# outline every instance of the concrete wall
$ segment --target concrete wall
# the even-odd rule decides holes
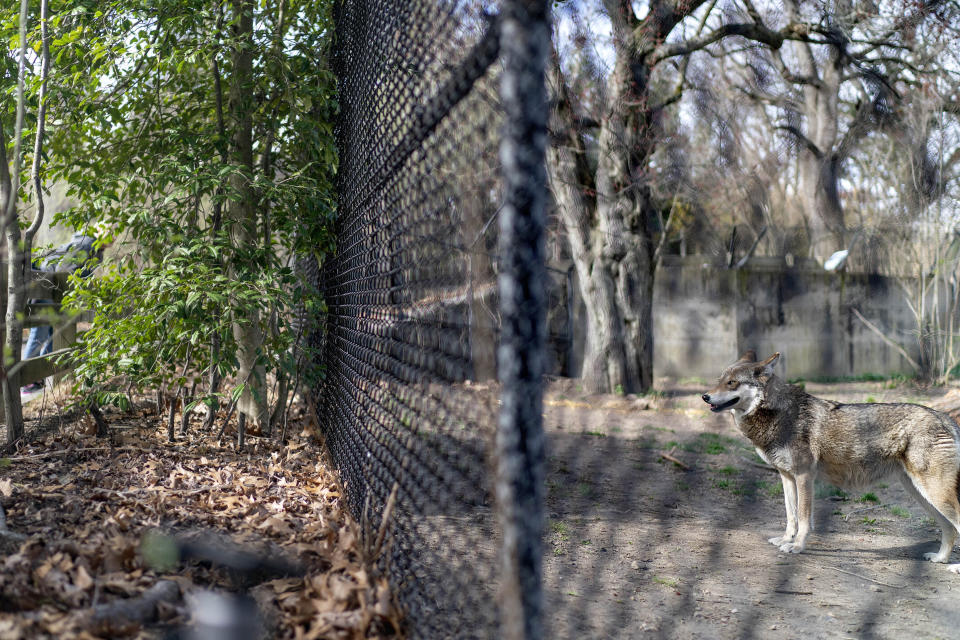
[[[856,318],[851,309],[857,308],[866,318],[915,352],[915,321],[895,280],[871,274],[828,273],[814,266],[788,268],[781,259],[754,259],[744,269],[730,270],[708,262],[708,258],[668,256],[658,272],[654,300],[655,376],[714,378],[743,351],[754,348],[761,358],[780,350],[786,377],[854,376],[868,374],[913,373],[904,358]]]

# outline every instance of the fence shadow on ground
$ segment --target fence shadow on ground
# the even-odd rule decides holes
[[[935,548],[938,533],[900,487],[879,488],[878,502],[859,503],[854,495],[840,499],[829,485],[819,486],[816,506],[817,531],[805,554],[781,554],[766,539],[782,532],[784,517],[778,476],[754,462],[749,445],[715,416],[699,417],[691,410],[622,412],[547,406],[547,424],[549,440],[545,584],[549,638],[678,638],[906,637],[920,630],[922,635],[948,637],[960,618],[951,604],[960,588],[947,568],[919,560],[923,552]],[[662,457],[664,452],[690,467],[685,469]],[[904,509],[916,514],[903,518]]]

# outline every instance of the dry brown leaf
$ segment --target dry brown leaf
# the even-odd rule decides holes
[[[110,573],[99,576],[99,581],[102,588],[122,595],[128,597],[139,594],[144,589],[134,580],[129,578],[126,573]]]
[[[276,515],[267,518],[256,527],[259,529],[266,530],[275,535],[279,535],[283,536],[293,534],[293,529],[287,519]]]
[[[329,576],[328,583],[332,597],[338,601],[345,601],[351,598],[359,587],[355,582],[339,575]]]
[[[76,576],[74,580],[74,585],[78,588],[85,591],[94,585],[94,580],[89,574],[84,566],[80,565],[77,569]]]
[[[272,590],[274,594],[278,595],[302,589],[304,585],[304,581],[300,578],[285,578],[269,581],[263,585]]]

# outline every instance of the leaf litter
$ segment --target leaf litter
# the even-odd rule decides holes
[[[285,446],[272,439],[251,437],[242,454],[219,444],[211,434],[199,432],[200,415],[174,445],[166,441],[166,422],[145,403],[126,412],[106,414],[113,427],[110,441],[91,438],[85,419],[60,420],[60,426],[43,433],[0,462],[0,498],[9,531],[0,526],[0,639],[129,637],[154,639],[192,623],[189,602],[206,591],[249,594],[268,625],[263,637],[309,639],[401,638],[401,617],[387,581],[361,544],[360,527],[350,514],[338,477],[302,406],[292,408],[291,437]],[[113,616],[114,609],[158,593],[155,621],[144,623]],[[238,571],[218,564],[219,548],[247,568],[264,560],[263,570]],[[173,592],[182,597],[164,600]]]

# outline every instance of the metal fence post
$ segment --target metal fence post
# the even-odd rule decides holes
[[[498,355],[501,406],[496,439],[497,469],[496,493],[503,536],[501,554],[501,613],[502,637],[512,640],[530,640],[542,637],[542,559],[544,438],[542,428],[542,378],[545,360],[545,311],[546,305],[544,233],[548,197],[545,163],[547,136],[547,97],[544,76],[550,48],[549,9],[546,0],[506,0],[502,9],[501,51],[503,63],[501,98],[505,121],[500,150],[504,196],[499,228],[501,269],[498,281],[502,327]]]

